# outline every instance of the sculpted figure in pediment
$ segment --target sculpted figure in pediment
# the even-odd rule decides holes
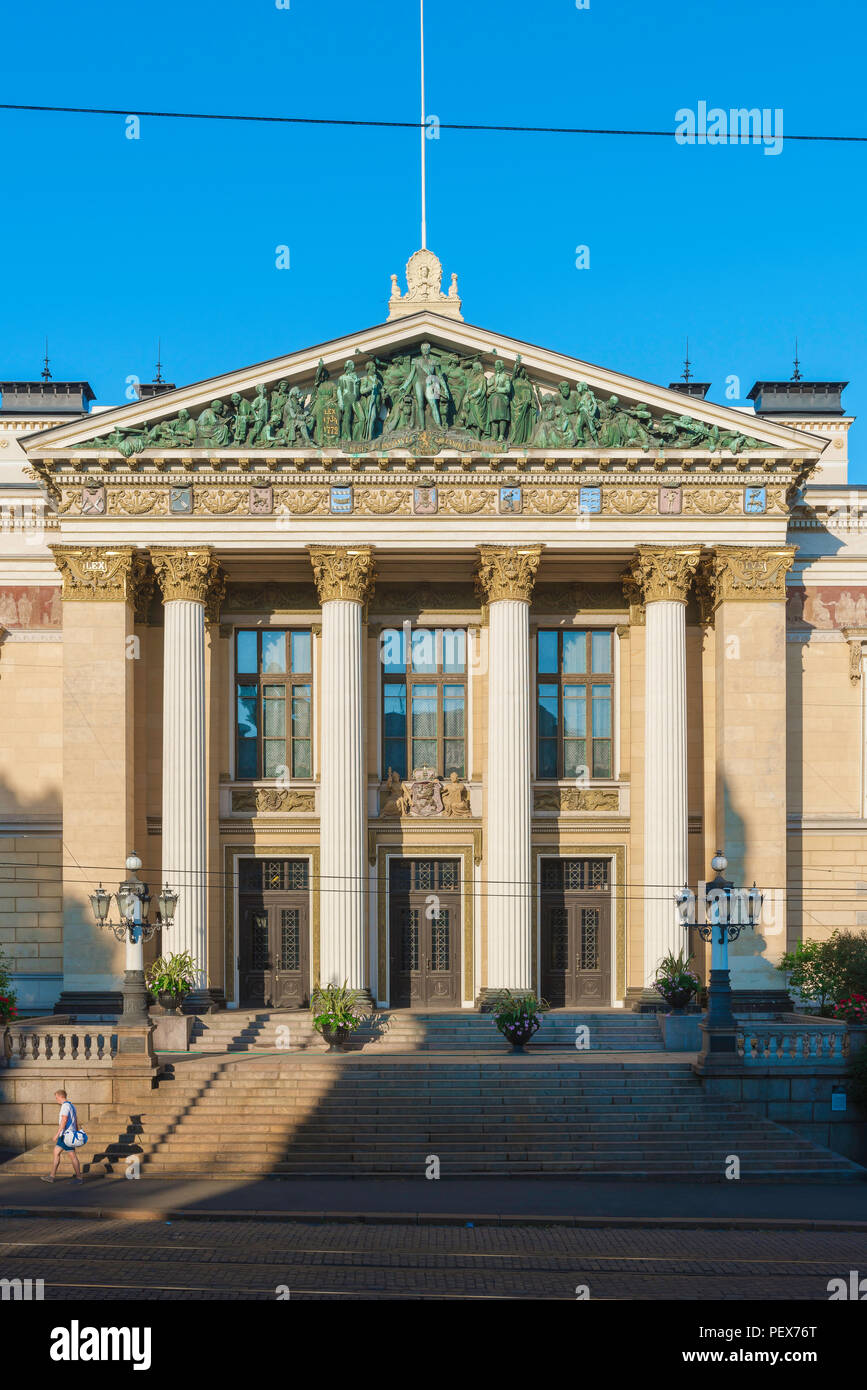
[[[228,446],[230,437],[230,430],[228,421],[225,414],[225,407],[222,401],[216,400],[202,412],[196,423],[197,429],[197,442],[209,448],[224,448]]]
[[[511,427],[510,436],[513,445],[519,446],[528,444],[536,421],[536,402],[535,391],[519,353],[512,375]]]

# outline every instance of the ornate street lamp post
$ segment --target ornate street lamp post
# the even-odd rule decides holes
[[[126,942],[122,1024],[141,1025],[148,1023],[147,992],[144,975],[143,943],[150,940],[160,927],[172,927],[179,894],[166,886],[158,898],[157,920],[148,922],[151,900],[147,884],[138,878],[138,870],[143,866],[140,859],[133,851],[124,862],[128,877],[118,887],[116,894],[112,895],[100,885],[89,897],[97,926],[110,928],[118,940]],[[109,916],[113,895],[116,900],[120,919],[118,924],[111,922]]]
[[[760,918],[763,896],[754,883],[750,890],[736,889],[733,882],[722,876],[729,864],[722,851],[718,851],[710,862],[716,876],[706,887],[706,922],[696,924],[699,935],[712,946],[707,1015],[703,1025],[704,1039],[701,1055],[732,1056],[736,1053],[736,1025],[733,1013],[728,948],[745,927],[754,928]],[[676,896],[676,902],[686,927],[693,894],[686,886]]]

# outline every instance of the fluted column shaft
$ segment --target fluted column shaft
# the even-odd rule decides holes
[[[366,604],[375,585],[374,555],[371,547],[310,546],[309,552],[322,611],[320,821],[320,984],[344,984],[368,996],[365,920],[365,886],[367,877],[363,684],[363,636]]]
[[[354,990],[367,987],[364,914],[364,884],[366,875],[362,669],[363,606],[357,600],[333,599],[322,604],[322,671],[320,813],[321,874],[320,903],[322,984],[342,984],[345,979]]]
[[[487,834],[487,981],[483,996],[502,989],[525,990],[533,988],[533,910],[531,856],[531,817],[532,779],[530,699],[529,606],[541,557],[541,547],[492,546],[481,546],[476,587],[489,605],[488,736],[486,802]]]
[[[179,899],[173,927],[163,930],[163,951],[190,952],[196,965],[196,988],[189,1000],[199,1009],[211,1009],[213,988],[208,983],[207,886],[207,809],[205,617],[216,618],[225,589],[225,579],[217,559],[208,547],[152,548],[151,557],[164,602],[162,878],[178,891]]]
[[[174,925],[163,941],[163,950],[190,951],[198,967],[197,988],[205,988],[207,971],[207,820],[205,743],[206,720],[205,701],[205,603],[184,598],[165,602],[164,669],[162,841],[163,853],[163,876],[180,894]]]
[[[532,937],[533,931],[531,849],[531,799],[529,602],[505,598],[490,604],[489,617],[488,793],[487,802],[488,830],[488,988],[530,989],[532,985]]]
[[[685,947],[684,931],[673,897],[688,879],[688,841],[685,616],[685,603],[677,600],[660,600],[646,603],[645,774],[644,785],[644,986],[652,984],[659,962],[670,950],[676,954]]]
[[[686,685],[686,603],[701,555],[699,546],[648,545],[639,547],[623,580],[631,600],[643,600],[646,606],[644,782],[644,988],[647,999],[659,1000],[652,987],[660,960],[670,952],[677,954],[689,944],[674,898],[688,877],[688,839]]]

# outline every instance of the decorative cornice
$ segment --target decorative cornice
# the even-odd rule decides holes
[[[793,546],[765,547],[719,545],[713,550],[704,563],[701,587],[705,606],[712,613],[722,602],[739,601],[786,601],[786,575],[792,566],[798,548]]]
[[[488,604],[502,600],[517,600],[530,603],[543,547],[539,545],[529,546],[479,546],[480,557],[476,577],[477,592]]]
[[[63,581],[63,602],[80,601],[109,601],[130,603],[139,614],[146,609],[153,591],[153,577],[149,569],[147,553],[131,546],[109,547],[75,547],[58,545],[50,547]]]
[[[314,579],[320,604],[335,600],[355,601],[363,604],[368,601],[374,590],[376,575],[373,547],[366,546],[352,547],[309,546],[308,551],[314,571]]]
[[[200,602],[206,606],[207,621],[217,621],[226,586],[225,577],[219,562],[209,547],[192,549],[170,548],[151,550],[151,556],[164,603],[181,600]]]
[[[691,584],[701,556],[701,547],[653,546],[639,546],[630,568],[624,576],[624,588],[633,604],[639,595],[645,603],[660,601],[675,601],[686,602]]]

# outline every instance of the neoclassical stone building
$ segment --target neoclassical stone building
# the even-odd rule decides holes
[[[734,882],[765,890],[765,918],[734,947],[733,982],[742,1006],[767,1007],[781,987],[775,963],[793,940],[867,922],[866,557],[859,490],[846,488],[848,427],[839,383],[756,383],[749,411],[712,404],[696,382],[659,387],[466,324],[430,253],[417,253],[382,325],[183,389],[143,388],[138,402],[91,411],[86,383],[0,383],[0,933],[25,1009],[105,1009],[118,1002],[124,947],[94,924],[87,895],[101,882],[114,891],[133,847],[153,893],[166,881],[181,893],[177,919],[148,949],[192,951],[201,969],[200,1004],[303,1006],[316,979],[351,982],[383,1006],[472,1008],[493,988],[535,985],[556,1006],[638,1005],[664,952],[689,944],[704,971],[704,947],[675,911],[675,890],[704,880],[713,850],[724,845]]]

